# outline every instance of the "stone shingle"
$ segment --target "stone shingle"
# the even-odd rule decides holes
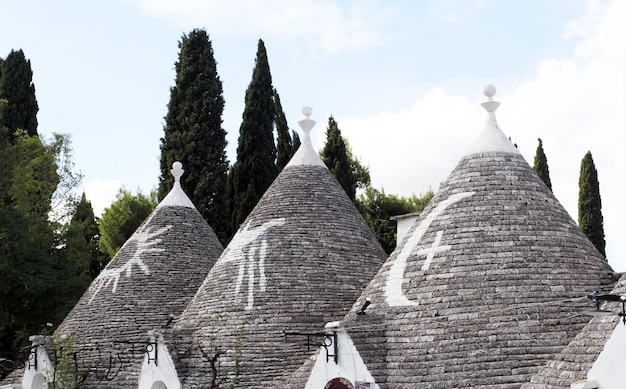
[[[195,208],[168,203],[160,205],[143,223],[103,271],[92,283],[80,300],[58,328],[55,334],[67,334],[73,337],[79,350],[78,361],[80,366],[89,370],[88,388],[136,388],[146,345],[149,340],[148,331],[165,327],[170,315],[180,315],[223,250],[214,232]],[[144,342],[140,344],[115,343],[120,341]],[[110,366],[110,355],[115,358]]]
[[[606,287],[614,282],[612,270],[521,156],[516,153],[496,151],[470,154],[462,159],[400,245],[392,254],[354,305],[344,324],[377,383],[383,388],[509,387],[518,388],[560,351],[577,335],[589,319],[577,314],[587,303],[585,296],[590,289]],[[408,252],[399,290],[407,301],[390,299],[389,280],[394,274],[394,266],[411,240],[411,235],[424,233]],[[366,296],[372,299],[366,316],[355,315]],[[423,229],[430,215],[447,200],[449,205]],[[371,332],[361,332],[370,323],[377,328],[380,339],[374,338]],[[426,266],[429,253],[434,253]],[[455,195],[457,202],[449,202]]]
[[[239,387],[252,388],[270,387],[303,364],[309,358],[304,337],[290,336],[286,342],[283,332],[320,332],[327,322],[342,318],[385,260],[386,255],[351,201],[325,166],[292,164],[284,169],[253,210],[224,252],[183,314],[174,332],[188,340],[177,343],[189,345],[186,351],[175,356],[177,369],[184,387],[200,387],[211,379],[211,367],[199,349],[211,356],[218,350],[226,352],[219,358],[221,379],[233,379],[236,360],[240,363]]]

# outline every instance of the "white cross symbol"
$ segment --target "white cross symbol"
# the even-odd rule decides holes
[[[409,237],[391,265],[388,272],[385,288],[386,303],[390,306],[411,306],[418,305],[418,303],[410,300],[405,296],[402,290],[402,286],[405,280],[404,273],[407,265],[407,261],[414,249],[419,243],[431,224],[447,207],[468,197],[472,196],[475,192],[464,192],[455,194],[440,203],[426,216]],[[435,254],[449,250],[450,246],[440,246],[443,231],[439,231],[431,247],[418,250],[415,254],[420,255],[427,254],[427,257],[422,267],[422,271],[428,270]]]
[[[441,238],[442,240],[443,231],[438,231],[435,240],[430,248],[424,248],[417,251],[416,254],[417,256],[426,254],[427,258],[422,266],[421,270],[425,271],[429,269],[433,258],[434,258],[435,254],[447,251],[452,247],[448,245],[440,246]]]

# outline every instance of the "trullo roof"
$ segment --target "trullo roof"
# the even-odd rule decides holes
[[[327,321],[342,318],[385,260],[386,255],[352,202],[314,150],[308,133],[315,122],[309,119],[310,109],[304,109],[307,118],[299,123],[305,132],[301,146],[290,162],[279,175],[241,226],[177,323],[178,334],[191,333],[190,345],[175,339],[169,350],[174,350],[178,374],[184,387],[203,387],[215,379],[225,384],[236,382],[240,388],[272,388],[277,380],[294,370],[307,359],[306,336],[288,334],[318,332]],[[212,374],[212,366],[217,369],[217,378]],[[317,334],[312,341],[317,345]]]
[[[488,86],[484,92],[490,99],[482,105],[488,112],[488,120],[478,139],[457,165],[405,237],[364,291],[342,323],[375,383],[383,389],[446,388],[518,388],[571,341],[590,319],[579,312],[588,305],[586,295],[591,289],[605,289],[614,282],[613,271],[550,191],[499,128],[494,113],[499,103],[491,100],[496,88]],[[300,370],[289,387],[303,388],[310,376]],[[371,304],[364,315],[355,315],[369,297]]]
[[[149,338],[147,331],[164,327],[170,321],[170,315],[180,315],[223,250],[214,232],[193,205],[180,186],[181,164],[176,162],[172,171],[176,179],[173,189],[140,226],[91,285],[57,330],[57,334],[71,335],[76,345],[79,368],[88,368],[88,387],[107,388],[137,388],[139,370]]]

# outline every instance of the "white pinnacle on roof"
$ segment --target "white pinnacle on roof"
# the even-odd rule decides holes
[[[180,179],[184,172],[182,165],[179,161],[174,162],[170,171],[174,177],[175,181],[172,189],[163,200],[157,205],[157,209],[162,207],[169,206],[174,206],[191,208],[195,208],[194,204],[193,204],[189,198],[182,189],[180,183]]]
[[[303,132],[303,138],[300,147],[286,166],[286,167],[298,165],[314,165],[325,166],[324,162],[323,162],[313,148],[311,140],[310,133],[316,122],[310,119],[312,112],[312,108],[307,106],[302,108],[302,112],[306,118],[298,122]]]
[[[517,149],[505,135],[499,127],[495,115],[495,110],[499,107],[500,103],[492,99],[496,92],[496,88],[492,85],[486,85],[483,91],[484,95],[489,99],[480,105],[488,112],[487,120],[484,128],[472,145],[466,154],[467,155],[484,152],[499,151],[520,154]]]

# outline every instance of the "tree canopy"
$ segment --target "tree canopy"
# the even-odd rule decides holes
[[[126,241],[128,240],[141,224],[155,208],[157,204],[156,194],[153,190],[149,195],[145,195],[139,191],[134,195],[130,192],[124,189],[120,189],[116,196],[116,200],[107,208],[106,207],[100,219],[99,228],[100,238],[99,240],[100,250],[109,255],[109,259],[113,258]]]
[[[38,124],[37,117],[37,113],[39,109],[35,94],[35,87],[32,81],[33,75],[30,60],[27,60],[22,50],[12,51],[8,54],[5,60],[0,63],[0,98],[7,99],[7,104],[1,117],[0,127],[6,127],[8,131],[7,135],[12,135],[18,130],[25,130],[29,135],[33,136],[38,134],[37,130]]]
[[[68,253],[68,257],[77,263],[77,267],[80,267],[84,273],[89,275],[90,279],[94,279],[104,267],[110,258],[99,249],[99,241],[100,235],[98,222],[95,216],[91,203],[86,197],[84,191],[80,200],[77,204],[73,215],[67,228],[66,237],[66,249]]]
[[[284,113],[278,92],[274,88],[274,96],[277,139],[277,158],[276,163],[279,173],[285,167],[300,146],[300,141],[298,135],[292,130],[293,137],[290,135],[289,128],[286,117]]]
[[[547,158],[544,152],[542,144],[542,141],[539,137],[535,156],[534,161],[533,169],[536,173],[542,180],[551,191],[552,189],[547,160]]]
[[[606,256],[605,249],[605,240],[600,192],[597,172],[590,150],[585,155],[581,162],[579,181],[578,214],[578,223],[580,228],[603,256]]]
[[[175,65],[176,75],[175,85],[171,88],[167,114],[165,118],[164,136],[161,140],[161,152],[158,197],[161,201],[171,189],[174,181],[170,171],[174,162],[182,162],[185,173],[181,179],[181,185],[205,220],[213,229],[223,244],[228,240],[230,233],[230,215],[226,190],[228,166],[226,154],[226,132],[222,127],[222,118],[224,103],[222,84],[218,74],[211,42],[205,30],[196,29],[183,36],[179,44],[179,57]]]
[[[232,232],[236,232],[239,226],[248,215],[279,173],[276,164],[276,149],[273,132],[275,109],[273,96],[274,92],[268,59],[263,40],[259,39],[252,79],[246,91],[243,119],[239,132],[237,152],[237,159],[233,167],[231,180],[232,210]]]
[[[386,194],[383,189],[379,190],[368,186],[363,193],[358,196],[357,202],[357,206],[372,231],[387,254],[389,254],[396,248],[397,232],[396,222],[391,220],[391,217],[422,211],[434,196],[434,192],[430,191],[420,196],[413,195],[407,198],[390,194]]]
[[[88,264],[80,259],[85,257],[67,249],[66,229],[50,218],[52,199],[62,177],[58,163],[62,149],[57,143],[67,136],[56,136],[50,142],[38,136],[30,136],[26,131],[18,130],[13,136],[13,141],[2,145],[2,169],[4,173],[0,178],[0,275],[0,346],[2,350],[16,349],[27,344],[29,335],[41,332],[47,322],[58,324],[84,291],[89,282]],[[64,157],[71,158],[71,152]]]
[[[336,121],[331,114],[328,121],[328,125],[326,133],[326,142],[323,149],[320,152],[320,156],[326,165],[346,192],[349,198],[354,202],[356,198],[357,189],[363,189],[369,186],[370,182],[370,177],[369,170],[361,164],[358,158],[354,157],[347,141],[342,137],[341,132]]]

